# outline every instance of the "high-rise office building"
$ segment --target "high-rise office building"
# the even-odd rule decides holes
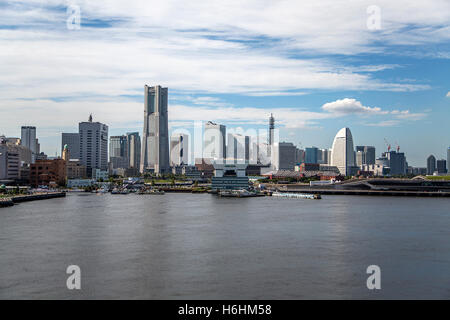
[[[287,142],[281,142],[277,143],[275,142],[272,149],[272,162],[271,160],[273,170],[294,170],[295,166],[298,162],[298,158],[299,154],[298,149],[293,143]]]
[[[357,166],[359,167],[363,166],[365,161],[364,152],[362,151],[356,151],[355,156],[355,161]]]
[[[450,173],[450,147],[448,147],[447,152],[447,172]]]
[[[178,133],[171,136],[170,145],[170,155],[171,165],[174,166],[187,165],[189,161],[188,159],[189,143],[188,135],[184,134]]]
[[[319,163],[318,160],[318,153],[319,149],[316,147],[309,147],[305,148],[305,163],[312,163],[316,164]]]
[[[80,157],[80,134],[78,133],[62,133],[62,138],[61,145],[62,149],[61,150],[61,155],[62,153],[66,144],[68,148],[69,151],[70,149],[70,158],[73,159],[79,159]]]
[[[331,160],[331,165],[337,167],[342,175],[351,175],[354,167],[355,167],[355,157],[353,145],[353,140],[351,132],[349,128],[342,128],[336,135],[334,139],[332,147]]]
[[[95,173],[95,169],[99,169],[105,172],[108,168],[108,126],[99,122],[92,122],[92,115],[91,115],[88,122],[79,122],[80,148],[80,160],[82,165],[86,166],[87,174],[90,178]]]
[[[250,137],[239,134],[235,134],[229,133],[228,136],[227,153],[226,151],[227,157],[227,162],[232,161],[238,163],[248,163],[250,156]]]
[[[394,151],[390,151],[390,152],[383,153],[383,156],[387,158],[389,163],[390,173],[390,175],[405,175],[407,172],[407,165],[406,158],[404,154],[404,153]]]
[[[127,135],[123,135],[121,136],[112,136],[110,137],[109,156],[112,157],[127,157],[128,151]]]
[[[168,119],[168,88],[163,88],[159,85],[152,87],[145,85],[144,90],[144,126],[142,142],[141,163],[141,172],[149,171],[160,174],[170,173],[169,152]]]
[[[306,163],[305,162],[305,158],[306,154],[305,150],[297,148],[296,151],[296,164]]]
[[[132,133],[127,133],[127,139],[129,167],[131,168],[140,169],[141,147],[141,141],[140,136],[138,132],[130,132]]]
[[[439,174],[443,174],[447,173],[447,164],[445,159],[441,159],[436,161],[436,169],[438,173]]]
[[[214,161],[222,161],[226,156],[226,127],[223,125],[217,124],[213,122],[209,121],[204,124],[203,157],[205,159],[210,159]]]
[[[375,160],[376,156],[375,147],[371,146],[356,146],[356,163],[358,166],[365,165],[370,165],[375,164]]]
[[[20,175],[20,156],[18,152],[6,144],[6,140],[0,139],[0,179],[9,179],[14,180],[19,179]]]
[[[110,169],[124,168],[125,169],[129,167],[128,152],[128,140],[126,134],[121,136],[111,136],[110,139],[109,153],[110,163],[111,164]]]
[[[317,152],[317,163],[322,164],[328,164],[329,162],[329,155],[330,151],[327,149],[318,149]]]
[[[36,156],[39,152],[38,151],[38,142],[36,138],[36,127],[32,126],[22,126],[21,129],[21,145],[22,145],[30,149],[32,153],[32,163],[34,163],[36,158]]]
[[[433,174],[436,170],[436,158],[432,155],[430,155],[427,159],[427,174],[429,175],[433,175]]]
[[[272,113],[271,114],[269,120],[269,128],[268,141],[268,145],[271,146],[274,144],[274,138],[275,124],[275,120]],[[269,149],[270,151],[270,148]]]

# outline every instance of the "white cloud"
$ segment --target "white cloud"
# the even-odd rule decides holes
[[[66,14],[64,10],[55,11],[50,8],[67,6],[67,1],[18,1],[0,13],[0,21],[6,25],[28,26],[24,28],[0,30],[1,59],[3,68],[0,78],[0,95],[10,98],[41,98],[87,94],[110,95],[140,92],[144,83],[164,83],[172,89],[219,93],[238,93],[256,96],[273,95],[301,95],[306,89],[410,91],[428,89],[429,85],[384,81],[367,74],[399,66],[383,64],[353,67],[322,58],[288,58],[292,52],[354,54],[365,52],[384,51],[379,45],[385,37],[394,44],[404,38],[438,42],[449,38],[447,34],[435,31],[449,20],[449,4],[444,1],[436,1],[411,5],[411,1],[381,1],[383,20],[390,21],[384,25],[382,32],[374,33],[366,28],[368,2],[343,3],[336,1],[323,1],[319,7],[314,1],[278,1],[274,2],[248,1],[207,1],[171,1],[167,2],[155,1],[75,1],[81,8],[82,30],[72,31],[66,29]],[[110,28],[88,28],[85,24],[94,19],[108,21],[121,21]],[[404,30],[404,26],[409,24],[423,27]],[[415,13],[405,17],[405,11]]]
[[[396,126],[401,122],[397,120],[386,120],[384,121],[369,123],[364,124],[368,126],[383,127],[391,127]]]
[[[446,97],[450,97],[450,91],[449,91],[446,96]]]
[[[428,115],[425,113],[412,113],[408,110],[394,110],[390,112],[393,115],[398,119],[411,120],[413,121],[420,120],[426,117]]]
[[[333,102],[325,103],[321,108],[326,111],[331,113],[342,114],[386,114],[388,111],[383,111],[377,107],[371,107],[363,106],[359,100],[348,98],[343,99],[337,100]]]
[[[373,73],[400,67],[395,64],[363,62],[361,66],[354,66],[351,59],[340,59],[341,55],[352,57],[359,54],[390,54],[394,45],[412,46],[393,53],[414,55],[417,46],[445,43],[449,41],[450,2],[445,0],[421,1],[376,1],[382,10],[382,29],[375,32],[366,29],[367,8],[373,1],[341,1],[329,0],[281,1],[239,0],[221,1],[172,1],[124,0],[75,1],[81,8],[81,30],[66,30],[66,0],[18,0],[2,6],[0,36],[0,58],[2,69],[0,76],[0,127],[7,131],[17,128],[26,119],[30,119],[41,127],[72,126],[92,111],[111,126],[141,125],[142,103],[134,98],[120,98],[141,95],[144,84],[168,86],[171,93],[183,93],[209,95],[228,93],[255,96],[299,96],[313,91],[413,91],[430,89],[429,85],[416,80],[386,80]],[[310,126],[323,119],[343,116],[351,112],[367,116],[381,116],[389,111],[345,99],[325,104],[322,112],[312,112],[292,107],[275,109],[281,125],[292,128]],[[231,115],[238,121],[266,122],[266,110],[256,108],[238,108],[227,102],[203,98],[179,100],[174,109],[188,112],[178,121],[186,121],[190,115],[224,119]],[[119,21],[106,28],[91,28],[86,24],[93,21]],[[421,118],[409,112],[389,115],[401,121]],[[424,46],[419,50],[435,55]],[[53,102],[54,97],[65,99],[61,102]],[[440,58],[448,58],[448,53],[443,53]],[[184,101],[197,107],[184,106]],[[170,117],[181,118],[177,112]]]
[[[365,106],[359,101],[355,99],[349,98],[344,98],[332,102],[326,103],[322,106],[322,109],[328,112],[337,116],[349,115],[354,114],[362,116],[381,116],[379,115],[390,116],[395,118],[399,120],[389,120],[380,122],[375,125],[380,126],[389,126],[400,123],[399,119],[400,120],[405,120],[416,121],[424,118],[427,116],[426,111],[422,112],[414,113],[407,110],[384,110],[378,107],[371,107]]]

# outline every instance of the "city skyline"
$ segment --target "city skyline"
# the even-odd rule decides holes
[[[351,127],[355,145],[374,145],[378,157],[384,149],[384,139],[399,144],[412,166],[424,166],[428,155],[433,154],[439,159],[445,159],[450,139],[446,121],[450,114],[450,81],[445,71],[450,68],[448,25],[450,4],[442,1],[418,2],[411,8],[411,1],[379,2],[381,27],[373,29],[368,27],[371,2],[365,1],[345,5],[335,1],[326,2],[319,11],[308,5],[291,2],[266,4],[230,2],[228,12],[217,14],[221,6],[211,1],[211,12],[205,15],[197,15],[198,2],[147,5],[129,3],[125,7],[115,2],[82,3],[80,29],[67,29],[67,2],[58,0],[52,5],[37,1],[30,4],[7,2],[1,14],[1,41],[6,49],[0,54],[6,70],[0,76],[2,97],[0,101],[0,134],[19,137],[22,124],[36,126],[42,151],[50,155],[61,152],[60,132],[75,132],[77,122],[83,121],[89,112],[110,127],[110,135],[119,135],[129,131],[142,132],[142,84],[152,82],[171,88],[169,103],[169,125],[171,129],[190,126],[196,120],[209,120],[231,127],[245,127],[265,128],[268,116],[273,112],[280,132],[280,141],[290,141],[298,145],[331,148],[333,135],[342,127]],[[271,16],[271,12],[284,16],[283,23]]]

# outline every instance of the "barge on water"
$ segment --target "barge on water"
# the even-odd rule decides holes
[[[238,190],[224,190],[218,191],[218,196],[221,197],[235,197],[239,198],[252,197],[260,197],[265,196],[265,194],[260,192],[255,191],[251,191],[244,189],[240,189]]]
[[[287,193],[276,192],[272,193],[272,195],[273,197],[290,198],[312,199],[316,200],[317,199],[321,199],[321,195],[319,194],[311,194],[293,193]]]

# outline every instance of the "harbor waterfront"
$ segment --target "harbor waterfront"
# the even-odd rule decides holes
[[[450,198],[441,198],[345,196],[323,195],[320,201],[272,197],[229,198],[206,194],[167,193],[158,197],[134,194],[114,195],[107,193],[68,193],[66,197],[22,203],[0,210],[0,298],[5,299],[103,299],[151,299],[348,299],[352,298],[373,299],[450,298],[450,235],[448,231]],[[366,267],[377,264],[381,269],[381,290],[368,291]],[[81,290],[68,290],[66,269],[70,264],[81,267]]]

